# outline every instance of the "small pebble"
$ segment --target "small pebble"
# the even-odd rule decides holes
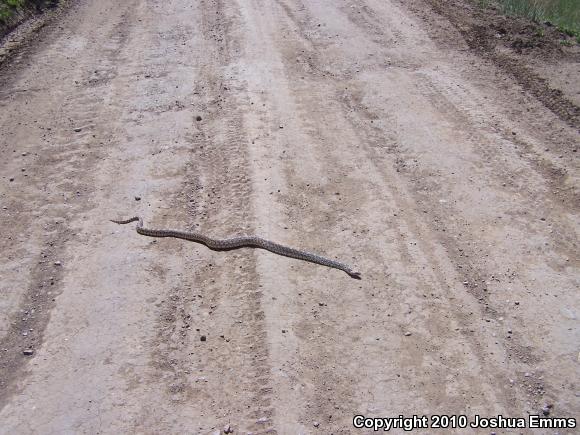
[[[203,334],[200,338],[200,341],[205,342],[207,339],[208,338],[204,335]]]
[[[12,182],[16,179],[13,177],[12,177],[8,179],[10,180],[8,181]]]
[[[33,355],[34,354],[34,350],[32,349],[25,349],[23,352],[24,355],[29,356]]]
[[[234,432],[233,428],[229,425],[226,425],[223,430],[224,434],[229,434]]]
[[[405,331],[404,336],[410,336],[413,334],[410,332],[406,332]]]
[[[196,118],[197,121],[202,121],[202,117],[198,115]]]
[[[314,422],[313,425],[315,427],[319,427],[320,423],[319,425],[319,422]]]
[[[55,261],[54,264],[56,266],[60,266],[62,265],[61,261]]]
[[[82,128],[75,128],[74,131],[77,132],[77,133],[82,131]]]
[[[137,201],[140,201],[141,199],[141,197],[140,196],[136,196],[133,198]]]

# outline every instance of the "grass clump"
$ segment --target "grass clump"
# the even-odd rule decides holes
[[[538,23],[549,22],[556,26],[562,31],[568,35],[573,37],[580,38],[580,0],[499,0],[500,7],[507,14],[527,17]]]
[[[12,17],[17,11],[20,8],[25,4],[25,0],[0,0],[0,23],[4,23]]]

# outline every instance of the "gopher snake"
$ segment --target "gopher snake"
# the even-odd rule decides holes
[[[345,272],[353,278],[360,279],[360,273],[353,271],[348,265],[311,253],[295,249],[282,245],[254,236],[247,236],[224,239],[214,239],[195,232],[186,232],[175,230],[169,230],[149,229],[143,227],[143,219],[139,217],[133,217],[126,220],[110,220],[118,224],[125,224],[138,221],[136,229],[137,233],[152,237],[171,237],[201,243],[214,250],[229,250],[244,247],[251,247],[264,249],[279,255],[298,259],[314,263],[341,270]]]

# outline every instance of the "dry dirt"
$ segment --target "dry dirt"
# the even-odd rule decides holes
[[[79,0],[37,33],[37,41],[20,49],[0,71],[0,251],[0,434],[217,433],[229,424],[235,433],[322,434],[369,433],[352,427],[354,415],[379,416],[451,414],[521,417],[545,411],[556,417],[580,417],[579,195],[578,118],[564,116],[495,61],[473,47],[459,25],[417,1],[275,0]],[[251,233],[351,263],[364,277],[357,282],[343,272],[251,249],[217,252],[187,241],[140,237],[131,226],[117,226],[107,219],[143,215],[147,226],[198,230],[219,237]],[[572,430],[536,430],[542,434]],[[440,433],[467,433],[459,428]],[[437,433],[427,428],[412,433]]]

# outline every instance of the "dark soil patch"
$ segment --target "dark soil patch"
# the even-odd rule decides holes
[[[580,62],[580,47],[574,39],[548,22],[542,23],[535,23],[526,18],[506,16],[493,6],[482,8],[474,2],[462,0],[420,0],[452,24],[464,38],[470,49],[491,60],[503,70],[515,78],[518,83],[547,107],[561,119],[573,127],[580,130],[580,108],[569,99],[561,90],[550,87],[547,80],[532,69],[527,59],[531,57],[549,62],[565,59],[571,62]]]

